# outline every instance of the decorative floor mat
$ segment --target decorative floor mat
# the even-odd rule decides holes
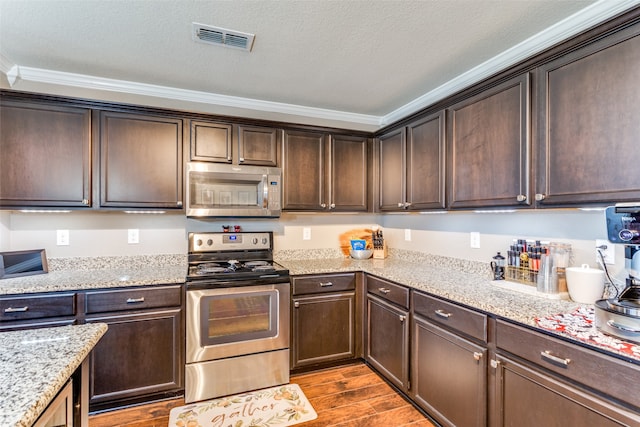
[[[544,329],[566,334],[578,340],[636,358],[640,358],[640,346],[605,334],[596,329],[594,322],[594,309],[590,307],[581,307],[570,313],[564,313],[535,319],[538,326]]]
[[[249,427],[290,426],[315,419],[317,414],[297,384],[290,384],[196,403],[172,409],[170,413],[169,427]]]

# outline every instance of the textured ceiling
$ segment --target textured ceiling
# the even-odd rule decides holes
[[[594,3],[590,0],[505,0],[345,1],[313,0],[305,1],[107,0],[0,0],[0,52],[4,62],[21,66],[230,96],[381,117],[394,111]],[[256,34],[253,50],[248,52],[192,42],[191,23],[195,22]]]

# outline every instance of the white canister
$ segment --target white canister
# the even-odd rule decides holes
[[[579,267],[572,267],[566,268],[566,278],[569,295],[572,300],[579,303],[592,304],[603,297],[604,289],[604,282],[605,274],[603,270],[592,268],[587,264],[583,264]]]

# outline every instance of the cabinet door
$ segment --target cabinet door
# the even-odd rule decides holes
[[[319,132],[285,131],[283,141],[283,210],[306,210],[317,211],[326,208],[325,182],[326,148],[326,134]]]
[[[407,178],[406,189],[408,208],[412,210],[429,209],[441,209],[445,207],[445,115],[443,111],[407,126],[407,135],[406,174]]]
[[[329,209],[337,211],[367,211],[369,204],[368,166],[369,158],[369,142],[368,138],[335,135],[331,136],[331,171],[329,187],[331,192]]]
[[[544,205],[637,201],[640,197],[640,169],[637,164],[638,138],[640,134],[640,86],[638,82],[638,70],[640,66],[640,25],[636,25],[613,36],[553,61],[539,69],[539,166],[536,198]]]
[[[334,293],[294,298],[292,311],[293,327],[292,358],[292,367],[294,368],[334,361],[355,358],[356,345],[355,332],[355,292],[347,293]]]
[[[191,121],[190,132],[190,160],[224,163],[232,163],[232,125],[220,123],[201,121]]]
[[[101,206],[108,207],[181,208],[182,208],[182,142],[182,120],[164,117],[112,112],[100,112],[100,142],[101,168],[100,179]]]
[[[487,391],[487,374],[486,349],[434,325],[416,316],[413,323],[411,395],[417,403],[444,426],[486,426]]]
[[[450,164],[449,195],[449,207],[456,208],[507,206],[514,206],[530,203],[529,190],[530,127],[529,122],[529,74],[524,74],[485,91],[478,95],[457,104],[449,109],[449,147],[448,164]]]
[[[497,368],[496,379],[496,413],[492,425],[496,427],[509,426],[528,427],[551,426],[593,426],[604,427],[640,425],[640,414],[616,407],[592,395],[586,393],[564,382],[558,381],[554,377],[515,362],[510,359],[498,356],[495,364]]]
[[[87,207],[91,205],[91,111],[87,109],[13,101],[3,99],[0,108],[0,207],[40,206],[47,207]]]
[[[407,391],[408,387],[409,339],[409,329],[408,312],[400,309],[370,295],[367,298],[367,343],[365,353],[365,359],[376,369],[401,390]]]
[[[384,135],[378,138],[379,174],[379,208],[383,211],[403,210],[406,202],[406,184],[405,173],[406,167],[405,160],[406,149],[405,142],[405,133],[404,129],[399,129]]]
[[[238,126],[238,164],[254,165],[278,166],[278,130],[274,128],[253,126]]]
[[[108,330],[95,347],[90,356],[90,411],[118,406],[142,397],[164,392],[179,391],[184,385],[183,381],[184,361],[183,355],[182,312],[180,308],[159,311],[132,313],[123,313],[116,315],[92,316],[86,322],[107,322]]]

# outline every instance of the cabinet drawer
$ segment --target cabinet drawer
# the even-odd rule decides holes
[[[8,321],[65,316],[71,316],[75,315],[75,294],[71,293],[66,294],[44,295],[35,295],[15,297],[4,297],[0,299],[0,321]]]
[[[367,276],[367,292],[378,296],[379,297],[398,305],[406,309],[409,309],[409,289],[405,287],[385,280],[370,276]]]
[[[293,278],[293,295],[346,291],[355,289],[355,273],[350,273],[348,274],[324,275],[303,277],[301,278]]]
[[[496,343],[498,348],[513,354],[584,385],[592,389],[633,405],[640,408],[640,393],[630,393],[629,390],[635,390],[640,382],[640,366],[601,354],[596,351],[587,349],[531,330],[498,320],[496,331]]]
[[[413,295],[413,309],[415,314],[449,327],[467,335],[485,342],[487,341],[487,316],[481,313],[441,300],[441,299],[414,292]]]
[[[181,306],[181,287],[176,286],[174,287],[166,287],[140,288],[120,290],[114,290],[92,291],[86,293],[86,313],[92,313],[155,308],[162,307]]]

